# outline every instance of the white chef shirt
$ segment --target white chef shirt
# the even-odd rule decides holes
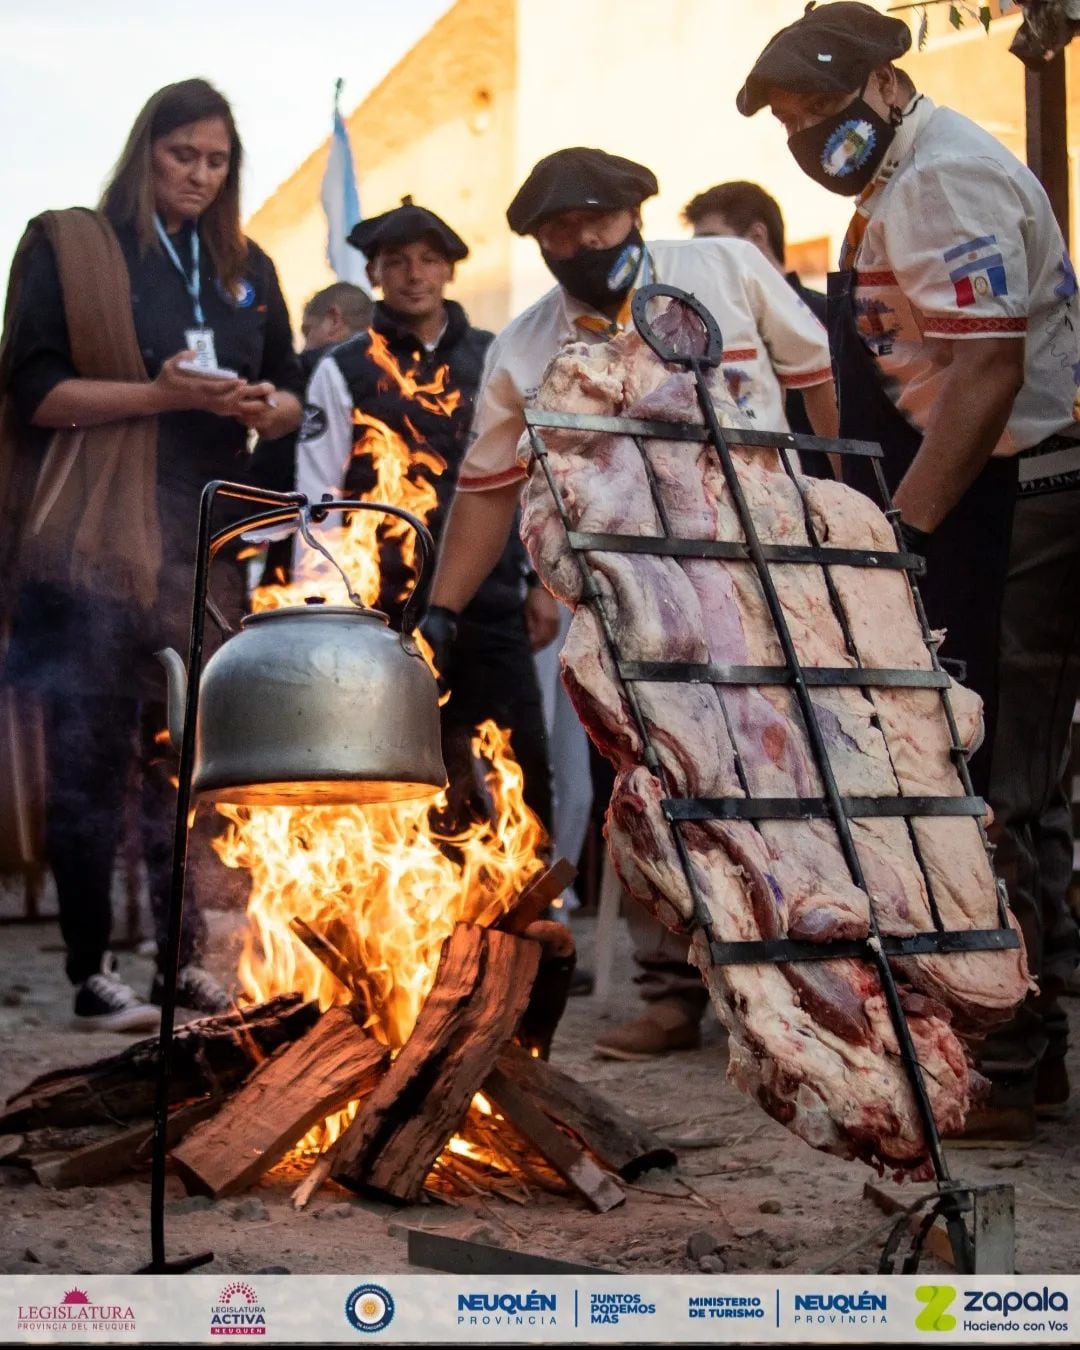
[[[826,330],[780,274],[752,244],[732,237],[648,243],[649,281],[676,286],[696,296],[717,319],[724,342],[723,370],[735,403],[764,431],[785,431],[784,390],[821,384],[832,378]],[[548,364],[566,342],[605,342],[607,335],[578,328],[575,318],[597,313],[556,286],[505,327],[488,350],[473,423],[472,441],[460,469],[457,491],[484,491],[504,486],[527,476],[528,442],[522,442],[524,456],[519,460],[519,444],[525,429],[523,409],[533,398]]]
[[[994,138],[969,119],[922,96],[899,129],[862,211],[868,222],[854,259],[856,318],[863,340],[877,358],[891,401],[922,431],[943,386],[952,340],[1007,337],[1025,341],[1025,376],[995,455],[1007,456],[1032,447],[1051,435],[1074,428],[1073,405],[1080,373],[1080,325],[1076,278],[1047,195],[1032,172]]]

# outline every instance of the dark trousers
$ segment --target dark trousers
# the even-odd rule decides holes
[[[988,797],[996,815],[990,838],[998,845],[994,864],[1008,887],[1011,907],[1023,930],[1031,972],[1040,982],[1039,994],[1029,996],[1015,1020],[985,1042],[980,1055],[985,1071],[1029,1072],[1040,1059],[1062,1058],[1066,1051],[1067,1021],[1057,999],[1077,962],[1077,929],[1066,898],[1072,869],[1072,834],[1069,807],[1061,784],[1068,754],[1072,714],[1080,686],[1080,487],[1041,495],[1021,495],[1017,502],[1002,620],[998,721],[992,754]]]
[[[141,760],[140,829],[159,950],[164,952],[176,797],[170,778],[176,768],[169,747],[154,742],[164,723],[162,706],[107,696],[80,697],[51,692],[43,694],[46,763],[46,854],[56,882],[61,930],[67,951],[66,973],[78,985],[99,969],[110,942],[112,919],[110,892],[113,869],[122,834],[125,801],[137,755]],[[182,965],[193,960],[202,944],[203,926],[196,906],[189,896],[185,909],[180,959]]]
[[[478,785],[474,785],[470,741],[472,730],[488,717],[510,732],[510,746],[524,776],[523,798],[550,836],[552,829],[552,794],[550,761],[541,694],[521,610],[497,622],[479,623],[462,619],[453,652],[450,698],[442,710],[443,748],[450,787],[449,796],[452,815],[460,820],[476,813]]]

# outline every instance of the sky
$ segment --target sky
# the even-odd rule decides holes
[[[43,209],[95,204],[140,107],[162,85],[193,76],[205,76],[230,99],[245,149],[243,212],[246,218],[330,132],[334,81],[344,77],[343,111],[354,108],[444,11],[453,0],[321,0],[309,5],[291,0],[148,0],[0,0],[0,171],[0,294],[5,290],[10,259],[27,220]]]

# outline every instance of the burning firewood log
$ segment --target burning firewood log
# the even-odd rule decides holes
[[[261,1065],[213,1118],[194,1130],[173,1152],[173,1159],[189,1191],[199,1191],[218,1197],[242,1191],[281,1159],[312,1127],[361,1096],[374,1085],[390,1060],[389,1050],[359,1027],[351,1010],[344,1006],[329,1009],[305,1036]]]
[[[455,930],[445,947],[436,980],[409,1039],[378,1086],[365,1100],[352,1123],[334,1146],[331,1175],[338,1183],[359,1191],[374,1191],[407,1203],[417,1200],[433,1163],[460,1122],[499,1053],[510,1043],[529,997],[541,954],[537,945],[494,930],[462,925]]]
[[[305,1034],[318,1021],[318,1005],[304,1002],[299,994],[286,994],[257,1006],[190,1022],[177,1031],[173,1045],[170,1102],[178,1102],[231,1091],[272,1052]],[[89,1064],[50,1072],[34,1080],[8,1101],[0,1117],[0,1134],[19,1133],[41,1127],[75,1126],[137,1119],[153,1113],[158,1059],[157,1037],[137,1042],[119,1054]]]

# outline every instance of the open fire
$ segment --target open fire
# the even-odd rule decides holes
[[[353,994],[299,941],[290,925],[296,917],[331,939],[356,977],[369,1031],[394,1052],[405,1045],[432,984],[442,945],[457,923],[490,920],[506,910],[541,864],[537,856],[544,832],[522,800],[522,773],[509,750],[507,733],[486,722],[474,743],[478,755],[489,767],[486,777],[495,815],[451,836],[440,835],[433,826],[430,801],[361,806],[269,807],[218,806],[231,823],[216,848],[226,865],[248,869],[251,876],[247,937],[239,969],[242,988],[256,1002],[295,990],[325,1007],[350,1000]],[[305,1144],[329,1145],[352,1116],[355,1104]]]
[[[174,1037],[169,1088],[172,1163],[189,1190],[216,1196],[238,1194],[291,1154],[319,1150],[294,1198],[305,1205],[327,1178],[355,1191],[415,1204],[427,1190],[450,1197],[494,1193],[525,1204],[536,1189],[569,1191],[600,1213],[624,1202],[618,1179],[675,1162],[671,1151],[637,1122],[539,1057],[549,1044],[568,992],[575,954],[569,931],[542,918],[574,872],[564,861],[546,870],[540,856],[544,831],[523,803],[523,775],[510,752],[507,733],[489,722],[477,729],[472,799],[487,803],[467,825],[442,797],[390,805],[217,806],[229,823],[217,846],[223,861],[250,874],[249,931],[237,974],[253,1004],[184,1025]],[[29,1167],[50,1184],[85,1184],[90,1168],[99,1179],[130,1166],[151,1131],[159,1043],[155,1037],[109,1059],[38,1078],[0,1111],[0,1134],[20,1134],[12,1164]],[[387,427],[364,419],[377,477],[371,497],[425,516],[436,501],[431,485],[407,471],[418,459]],[[379,597],[379,516],[359,511],[335,532],[334,549],[366,604]],[[313,592],[332,602],[348,602],[341,580],[319,560],[304,559],[294,582],[257,592],[256,608],[297,604]],[[449,416],[444,372],[424,387],[395,367],[386,376]],[[55,1124],[100,1126],[107,1138],[57,1156]]]
[[[541,865],[542,827],[523,802],[523,775],[510,750],[508,734],[489,720],[480,727],[472,745],[491,815],[450,834],[439,824],[445,797],[383,805],[335,805],[284,807],[217,806],[230,825],[215,847],[226,865],[250,872],[249,927],[238,973],[244,993],[257,1002],[295,990],[325,1007],[358,999],[368,1030],[394,1053],[406,1043],[432,985],[443,944],[458,922],[492,921],[508,908]],[[429,476],[416,468],[442,473],[446,462],[422,443],[410,447],[386,424],[356,411],[353,416],[376,476],[369,500],[399,506],[426,520],[438,501]],[[375,605],[380,593],[380,546],[391,540],[414,573],[417,539],[403,521],[358,510],[334,529],[330,547],[364,604]],[[324,557],[304,548],[291,583],[260,587],[252,597],[255,611],[298,604],[316,593],[330,603],[349,603],[342,578]],[[445,366],[426,384],[398,368],[381,335],[372,333],[371,355],[393,385],[429,413],[450,416],[459,404],[458,391],[447,391]],[[354,979],[349,989],[299,940],[292,925],[298,918],[334,945]],[[302,1146],[324,1148],[336,1139],[355,1114],[356,1102],[309,1133]],[[455,1138],[454,1151],[467,1153],[473,1145]],[[484,1113],[479,1099],[473,1114]]]

